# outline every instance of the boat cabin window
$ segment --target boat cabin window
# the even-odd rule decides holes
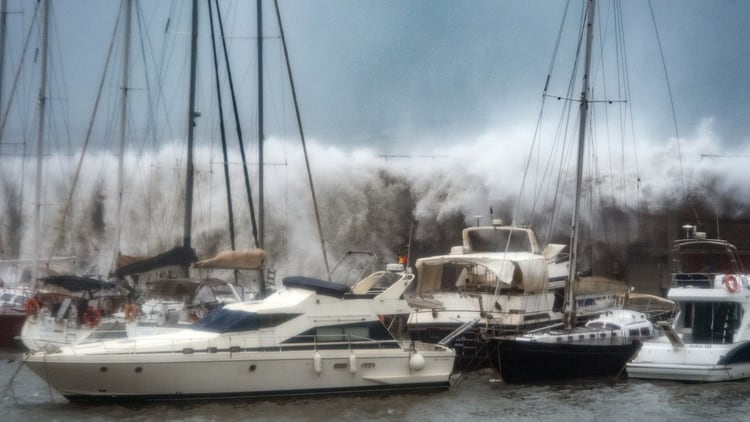
[[[628,332],[628,336],[631,337],[648,337],[652,336],[652,333],[649,327],[641,327],[639,328],[630,328]]]
[[[711,251],[702,249],[694,251],[684,252],[679,255],[677,273],[705,273],[709,274],[716,273],[731,273],[736,272],[735,266],[732,262],[732,258],[728,253],[721,251]]]
[[[205,317],[193,323],[192,328],[203,331],[222,333],[249,331],[265,328],[271,328],[279,325],[299,316],[301,314],[261,314],[236,310],[224,309],[220,309],[210,313]]]
[[[734,302],[685,302],[682,306],[681,324],[683,334],[691,336],[687,341],[695,343],[720,344],[733,343],[733,337],[743,318],[743,312],[741,306]]]
[[[203,303],[233,303],[237,301],[234,291],[227,285],[217,285],[212,287],[207,285],[199,287],[192,301],[194,304]]]
[[[600,329],[613,330],[619,330],[622,328],[618,325],[613,323],[607,322],[606,323],[599,321],[592,321],[587,324],[588,327]]]
[[[473,252],[505,252],[507,247],[507,252],[532,252],[530,241],[527,233],[519,230],[514,231],[504,230],[479,230],[469,232],[469,240],[471,244],[471,248]]]
[[[351,339],[353,341],[361,341],[370,339],[369,327],[317,327],[316,332],[317,342],[339,342]]]

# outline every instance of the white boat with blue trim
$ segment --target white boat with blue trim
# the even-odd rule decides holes
[[[750,275],[745,272],[736,247],[727,241],[719,239],[706,239],[705,233],[695,232],[693,226],[685,226],[694,234],[689,238],[675,241],[674,251],[676,271],[672,276],[672,285],[667,296],[678,305],[678,312],[672,324],[662,323],[663,334],[654,340],[645,342],[639,352],[627,366],[629,378],[673,380],[691,382],[711,382],[737,380],[750,378]]]

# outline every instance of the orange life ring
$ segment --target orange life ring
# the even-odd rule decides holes
[[[724,283],[727,290],[731,293],[735,293],[739,291],[740,287],[739,281],[738,280],[736,276],[732,274],[731,274],[724,276]]]
[[[92,307],[88,307],[84,313],[82,318],[84,323],[91,327],[96,327],[99,323],[101,319],[101,316],[98,310]]]
[[[40,305],[39,301],[35,298],[33,297],[29,297],[31,298],[28,298],[25,304],[25,310],[27,314],[36,317],[40,309]]]
[[[131,321],[136,319],[138,315],[138,308],[136,304],[130,303],[125,306],[124,312],[126,320],[127,320]]]

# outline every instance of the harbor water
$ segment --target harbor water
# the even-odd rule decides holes
[[[4,394],[0,401],[1,421],[162,421],[347,421],[535,421],[539,420],[570,421],[676,421],[695,420],[747,421],[750,414],[750,381],[707,384],[693,384],[631,380],[530,385],[508,385],[500,381],[494,371],[482,370],[456,376],[450,390],[428,393],[348,395],[271,399],[196,401],[131,404],[104,404],[88,405],[68,402],[28,369],[21,365],[22,355],[18,353],[0,352],[0,380]]]

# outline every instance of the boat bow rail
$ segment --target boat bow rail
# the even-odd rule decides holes
[[[132,355],[146,353],[179,354],[218,353],[230,353],[270,351],[317,350],[347,349],[352,350],[365,348],[370,349],[391,349],[404,347],[401,342],[394,339],[374,339],[366,337],[348,334],[297,336],[280,341],[268,341],[267,336],[262,339],[262,345],[259,338],[243,338],[239,336],[201,337],[170,337],[148,338],[152,336],[137,338],[129,338],[120,340],[72,344],[46,344],[38,350],[29,352],[28,355],[43,354],[98,355]]]

